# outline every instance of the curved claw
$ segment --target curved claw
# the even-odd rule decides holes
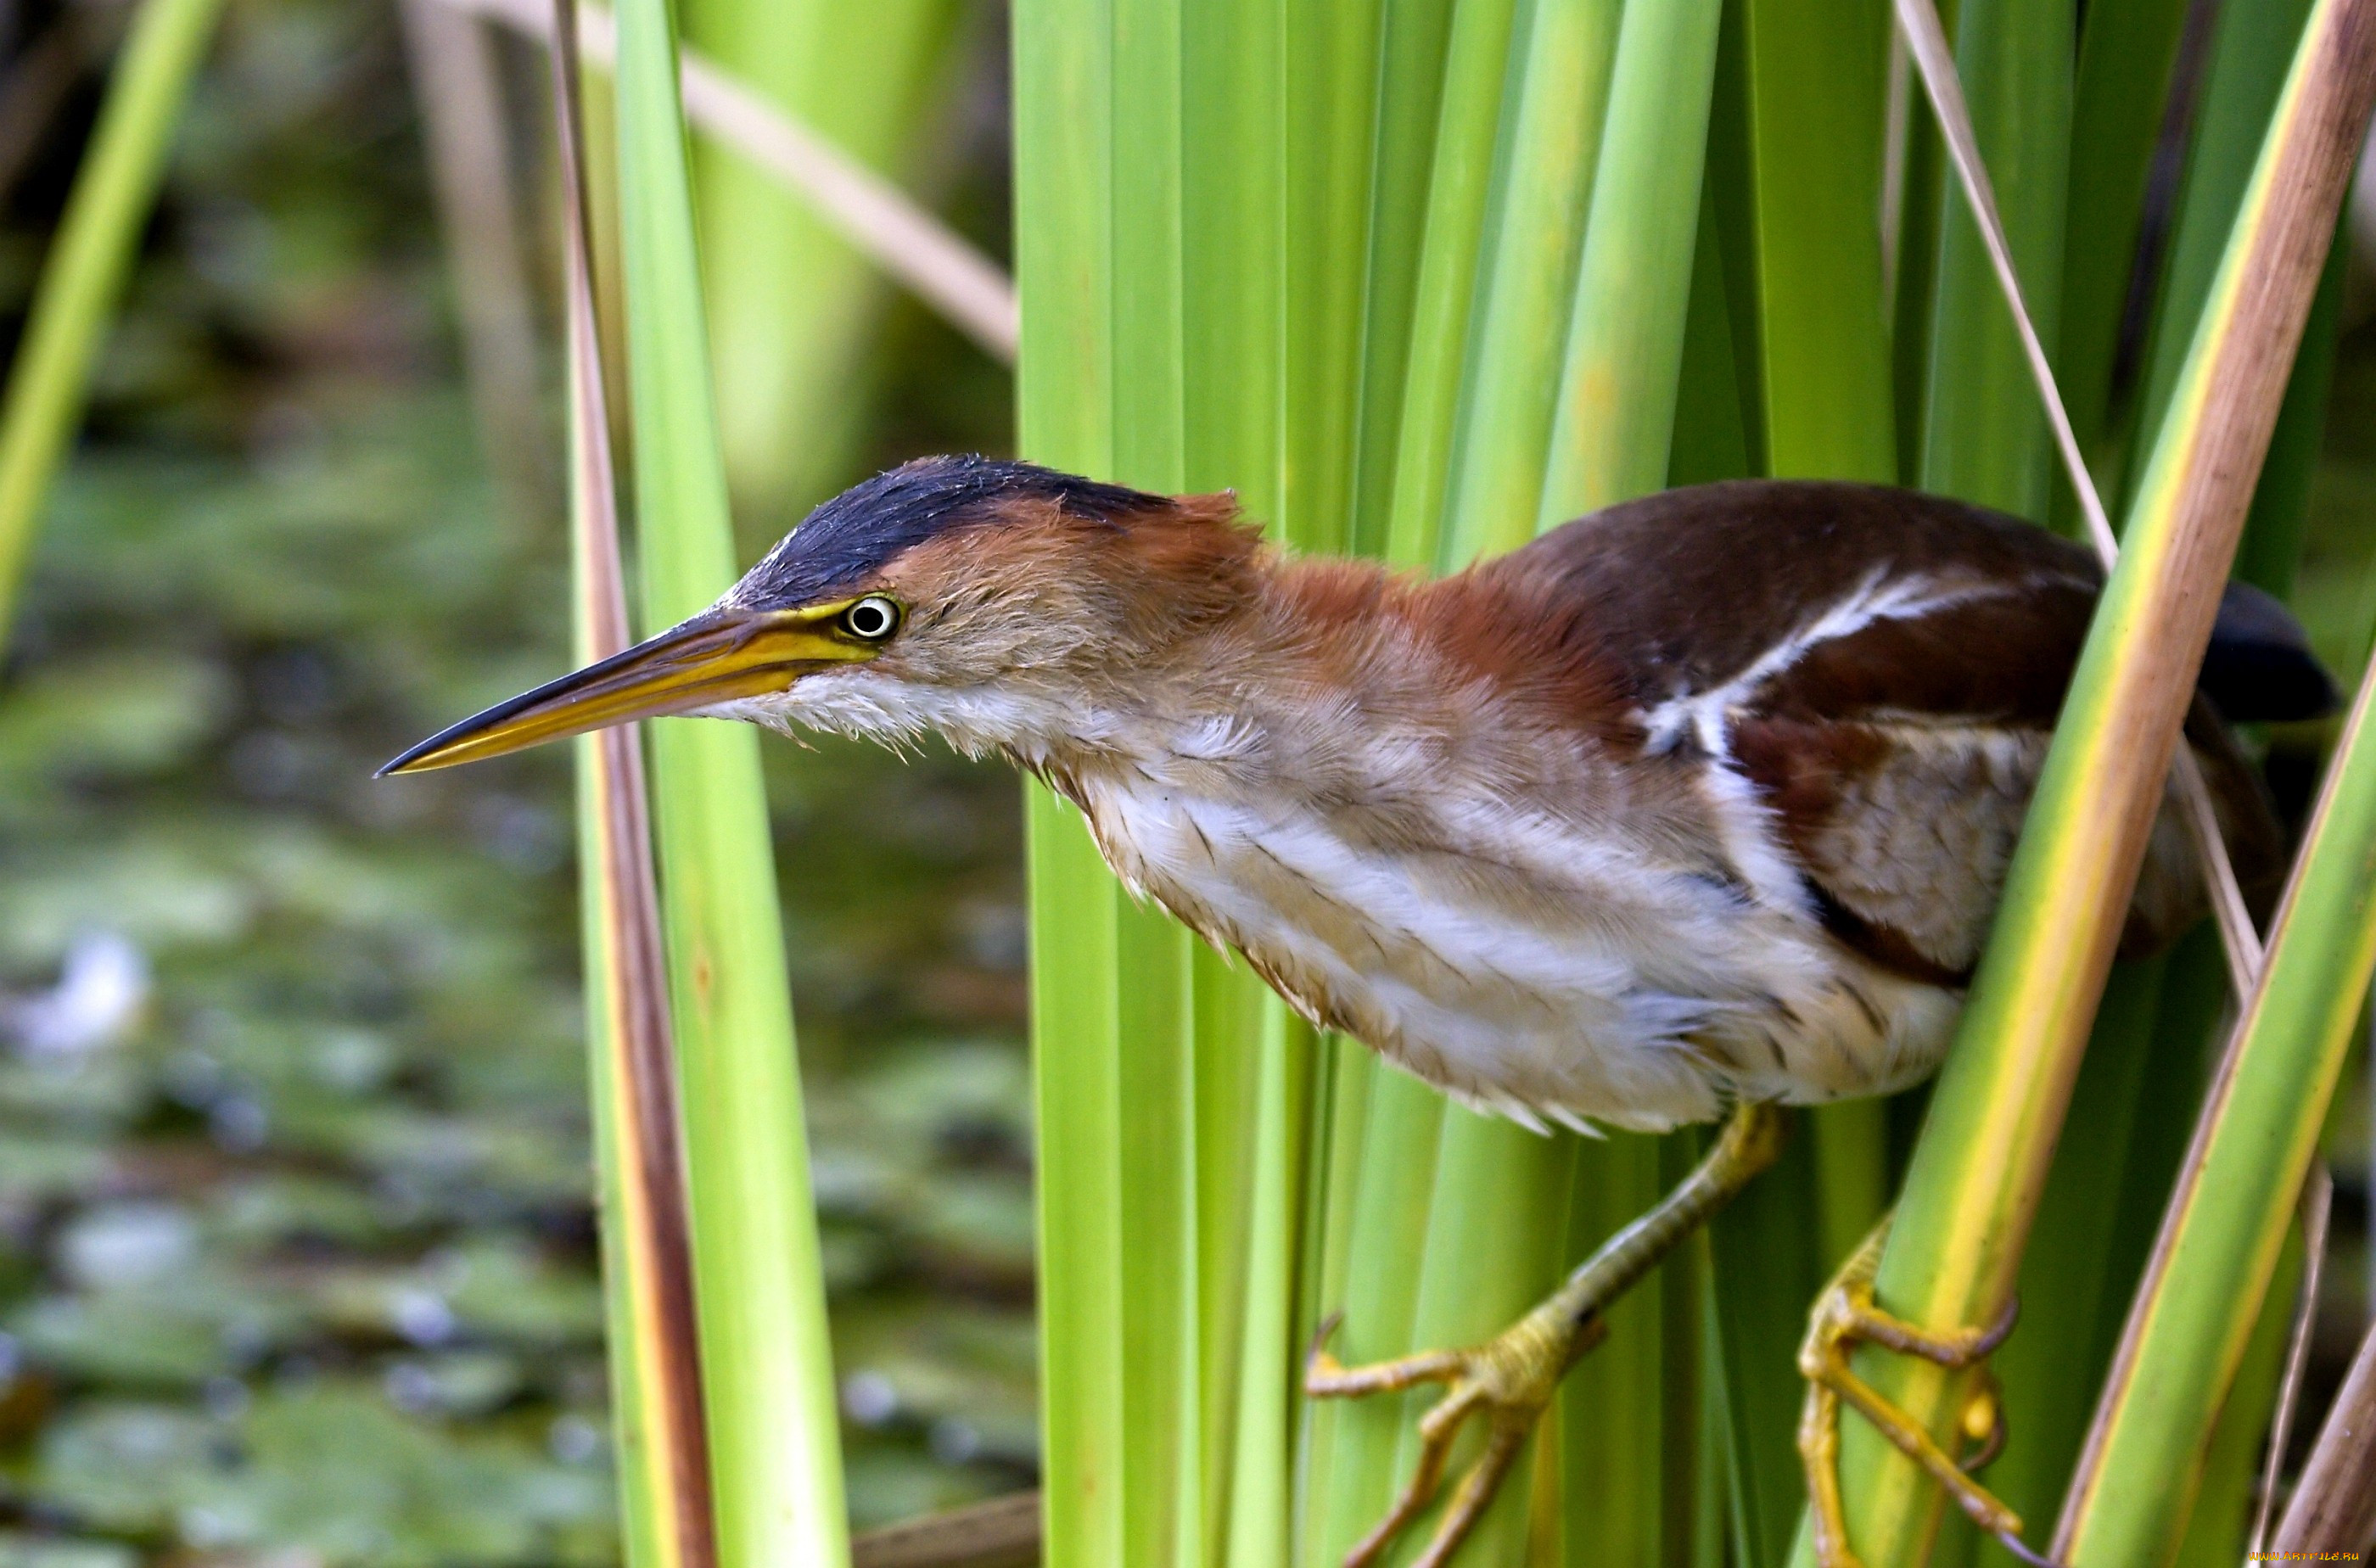
[[[2035,1568],[2067,1568],[2063,1564],[2027,1547],[2017,1533],[1998,1532],[1995,1537],[1999,1543],[2018,1559]]]
[[[1368,1568],[1432,1503],[1443,1481],[1459,1430],[1470,1415],[1483,1413],[1490,1423],[1484,1453],[1459,1481],[1443,1520],[1413,1568],[1441,1568],[1480,1520],[1570,1363],[1607,1333],[1598,1314],[1578,1324],[1538,1311],[1491,1340],[1463,1350],[1428,1352],[1348,1369],[1325,1349],[1339,1316],[1325,1319],[1313,1340],[1306,1360],[1305,1392],[1313,1397],[1340,1397],[1401,1390],[1427,1382],[1451,1385],[1417,1423],[1421,1446],[1412,1476],[1382,1521],[1347,1553],[1343,1568]]]
[[[1307,1375],[1325,1360],[1329,1366],[1342,1368],[1326,1350],[1327,1344],[1343,1323],[1345,1314],[1341,1309],[1327,1313],[1318,1323],[1307,1346],[1306,1360]]]
[[[1978,1443],[1978,1447],[1961,1460],[1961,1467],[1966,1474],[1974,1474],[1989,1466],[2002,1453],[2008,1432],[2001,1388],[1993,1372],[1984,1365],[1978,1369],[1978,1384],[1966,1400],[1961,1424],[1964,1439]]]

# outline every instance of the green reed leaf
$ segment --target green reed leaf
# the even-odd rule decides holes
[[[0,648],[5,648],[18,585],[53,481],[81,420],[92,369],[155,199],[184,101],[222,9],[221,0],[144,0],[132,23],[50,253],[44,262],[0,407]]]
[[[650,740],[655,831],[680,1065],[692,1234],[719,1552],[731,1568],[841,1563],[848,1556],[835,1396],[777,891],[754,731],[710,720],[657,720]],[[649,629],[670,624],[705,606],[737,576],[695,251],[675,39],[665,0],[631,0],[619,7],[618,117],[621,230],[644,610]]]

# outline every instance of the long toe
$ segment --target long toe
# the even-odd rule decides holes
[[[1368,1568],[1424,1515],[1440,1491],[1455,1442],[1471,1416],[1480,1416],[1489,1426],[1484,1455],[1460,1479],[1443,1520],[1415,1568],[1442,1568],[1481,1519],[1570,1364],[1606,1332],[1597,1316],[1578,1324],[1539,1308],[1493,1338],[1464,1350],[1430,1352],[1364,1366],[1346,1368],[1326,1353],[1325,1331],[1307,1361],[1305,1389],[1315,1397],[1347,1397],[1408,1388],[1421,1383],[1445,1383],[1448,1392],[1420,1420],[1420,1452],[1411,1478],[1383,1521],[1348,1552],[1344,1568]]]

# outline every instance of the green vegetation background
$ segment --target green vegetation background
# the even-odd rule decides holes
[[[565,750],[416,780],[372,783],[370,769],[406,742],[564,667],[566,622],[559,517],[506,514],[474,437],[395,13],[349,0],[239,0],[205,77],[97,390],[90,427],[52,513],[0,693],[0,1568],[601,1563],[613,1557],[588,1181]],[[909,762],[843,744],[768,744],[768,760],[861,1526],[1028,1482],[1034,1457],[1018,797],[1011,778],[934,754]],[[791,463],[824,491],[917,451],[1011,445],[1006,378],[914,304],[882,293],[851,363],[826,368],[858,415]],[[2376,537],[2376,333],[2362,305],[2345,341],[2301,597],[2330,658],[2354,668],[2376,613],[2334,540]],[[985,4],[967,17],[929,164],[938,204],[986,247],[1005,254],[1004,17]],[[0,329],[13,335],[94,107],[98,49],[20,176],[0,189]],[[71,954],[128,942],[150,971],[147,1003],[125,1028],[65,1050],[22,1043]],[[2334,1129],[2345,1231],[2330,1269],[2321,1368],[2335,1367],[2367,1306],[2368,1092],[2360,1090]],[[544,218],[541,60],[505,42],[526,184]],[[0,52],[18,62],[61,14],[56,1],[0,9]]]
[[[613,1558],[588,1183],[567,747],[481,769],[375,784],[370,770],[410,740],[565,666],[565,545],[558,515],[505,516],[473,433],[396,12],[350,0],[243,0],[210,60],[98,388],[89,433],[48,520],[0,706],[0,1028],[98,936],[128,940],[152,969],[149,1003],[123,1037],[49,1052],[0,1048],[0,1564],[595,1564]],[[851,1444],[852,1510],[861,1526],[1028,1482],[1035,1451],[1018,790],[1004,773],[827,744],[767,748]],[[1009,444],[1006,378],[917,308],[884,294],[861,362],[837,369],[866,412],[825,485],[922,448]],[[0,208],[0,306],[12,337],[97,100],[89,72]],[[939,175],[944,205],[1003,250],[1003,63],[987,52],[951,78],[966,104]],[[541,56],[504,41],[539,267],[549,267]],[[12,11],[17,55],[58,13],[37,5]]]

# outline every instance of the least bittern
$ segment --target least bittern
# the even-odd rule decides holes
[[[1428,583],[1348,560],[1295,560],[1263,545],[1227,494],[1166,498],[1016,463],[957,457],[914,461],[826,503],[709,609],[638,646],[464,721],[397,757],[386,772],[437,768],[654,715],[696,714],[906,742],[929,732],[1028,769],[1082,812],[1106,860],[1129,886],[1246,961],[1315,1026],[1346,1032],[1466,1104],[1523,1122],[1656,1131],[1730,1115],[1702,1167],[1515,1326],[1479,1346],[1348,1370],[1315,1347],[1306,1374],[1315,1396],[1447,1383],[1401,1501],[1347,1562],[1365,1564],[1432,1503],[1464,1419],[1482,1415],[1490,1433],[1422,1561],[1440,1564],[1470,1528],[1607,1306],[1777,1155],[1784,1106],[1893,1092],[1940,1065],[2101,580],[2087,553],[2022,522],[1935,497],[1845,483],[1744,481],[1672,492],[1607,509],[1456,576]],[[2279,868],[2279,827],[2224,723],[2314,712],[2333,695],[2295,624],[2266,597],[2230,590],[2187,731],[2246,888],[2265,892]],[[1929,1330],[1890,1317],[1871,1301],[1869,1246],[1819,1306],[1801,1362],[1812,1386],[1801,1441],[1825,1560],[1848,1564],[1829,1455],[1846,1396],[2018,1549],[2019,1522],[1935,1443],[1847,1373],[1843,1348],[1859,1339],[1966,1365],[1987,1354],[2002,1326]],[[2205,909],[2192,844],[2173,806],[2154,832],[2123,940],[2132,952],[2166,943]]]

